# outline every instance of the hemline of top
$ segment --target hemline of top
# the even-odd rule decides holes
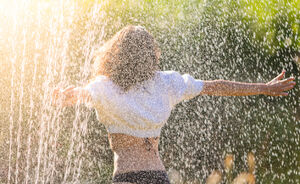
[[[126,134],[132,136],[141,138],[154,137],[159,137],[161,132],[161,128],[156,129],[152,130],[147,129],[147,130],[129,129],[127,126],[126,128],[118,126],[110,125],[105,128],[107,128],[107,132],[111,134],[114,133]]]

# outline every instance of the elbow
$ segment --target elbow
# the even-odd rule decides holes
[[[214,91],[214,95],[217,96],[231,96],[231,91],[227,83],[227,81],[222,79],[217,79],[219,80],[215,80],[215,84],[213,89]]]
[[[220,96],[226,96],[226,94],[224,94],[226,87],[224,86],[225,82],[226,81],[222,79],[218,79],[218,80],[209,81],[205,81],[204,83],[203,92],[202,90],[201,95],[205,95]]]

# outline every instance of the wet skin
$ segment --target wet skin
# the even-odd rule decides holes
[[[113,134],[109,134],[109,140],[110,146],[114,154],[114,170],[113,175],[134,171],[161,170],[166,170],[160,158],[158,150],[159,137],[146,138],[141,138],[128,135],[124,134],[115,133]]]

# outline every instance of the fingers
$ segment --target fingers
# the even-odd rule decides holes
[[[266,83],[269,87],[268,93],[266,94],[273,96],[286,96],[289,94],[286,91],[293,89],[296,84],[295,79],[294,77],[290,77],[286,79],[283,79],[286,72],[284,69],[279,75],[272,80],[270,82]]]
[[[284,69],[281,73],[281,74],[278,75],[275,79],[275,80],[279,80],[283,79],[286,72]]]
[[[288,96],[288,93],[286,92],[282,92],[277,95],[279,96]]]
[[[288,92],[274,92],[268,95],[272,96],[288,96]]]
[[[60,91],[60,90],[57,86],[55,89],[54,87],[52,94],[52,98],[56,99],[56,97],[57,99]]]
[[[58,87],[54,88],[53,92],[52,93],[53,98],[54,97],[58,97],[60,95],[65,95],[70,93],[70,91],[71,93],[74,88],[75,90],[75,86],[70,86],[62,90],[59,88]]]
[[[69,91],[75,88],[75,86],[70,86],[66,88],[62,91],[64,93]]]
[[[57,87],[53,89],[52,94],[52,100],[51,104],[53,104],[55,106],[60,106],[60,105],[64,106],[68,106],[74,104],[73,101],[74,96],[74,92],[75,86],[70,86],[66,88],[62,90],[62,89]]]
[[[293,77],[292,77],[279,81],[282,83],[286,83],[294,81],[296,79]]]
[[[269,84],[270,88],[269,89],[269,95],[274,96],[286,96],[289,94],[286,92],[294,88],[296,84],[296,82],[294,82],[294,78],[292,77],[289,78],[284,80],[278,81],[272,84]]]
[[[289,86],[293,86],[293,88],[296,84],[296,82],[294,82],[294,78],[290,78],[288,79],[282,80],[277,83],[283,87],[283,88]]]
[[[278,92],[287,91],[293,89],[296,84],[294,81],[286,81],[278,83],[278,86],[273,89],[273,90]]]
[[[294,85],[289,85],[287,86],[283,88],[282,87],[282,91],[287,91],[292,89],[293,87],[294,89]]]
[[[56,106],[58,105],[58,101],[60,90],[57,86],[56,88],[54,88],[51,95],[52,97],[51,104],[55,106]]]
[[[280,73],[282,74],[280,74],[276,77],[274,78],[269,82],[266,84],[271,84],[281,80],[282,79],[283,79],[286,71],[284,70]]]

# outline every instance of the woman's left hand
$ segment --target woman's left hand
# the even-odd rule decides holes
[[[266,83],[266,89],[263,93],[263,94],[273,96],[286,96],[289,94],[285,91],[291,90],[296,84],[294,77],[290,77],[290,78],[283,79],[285,74],[285,70],[283,70],[281,74],[280,74],[272,80],[270,82]]]

